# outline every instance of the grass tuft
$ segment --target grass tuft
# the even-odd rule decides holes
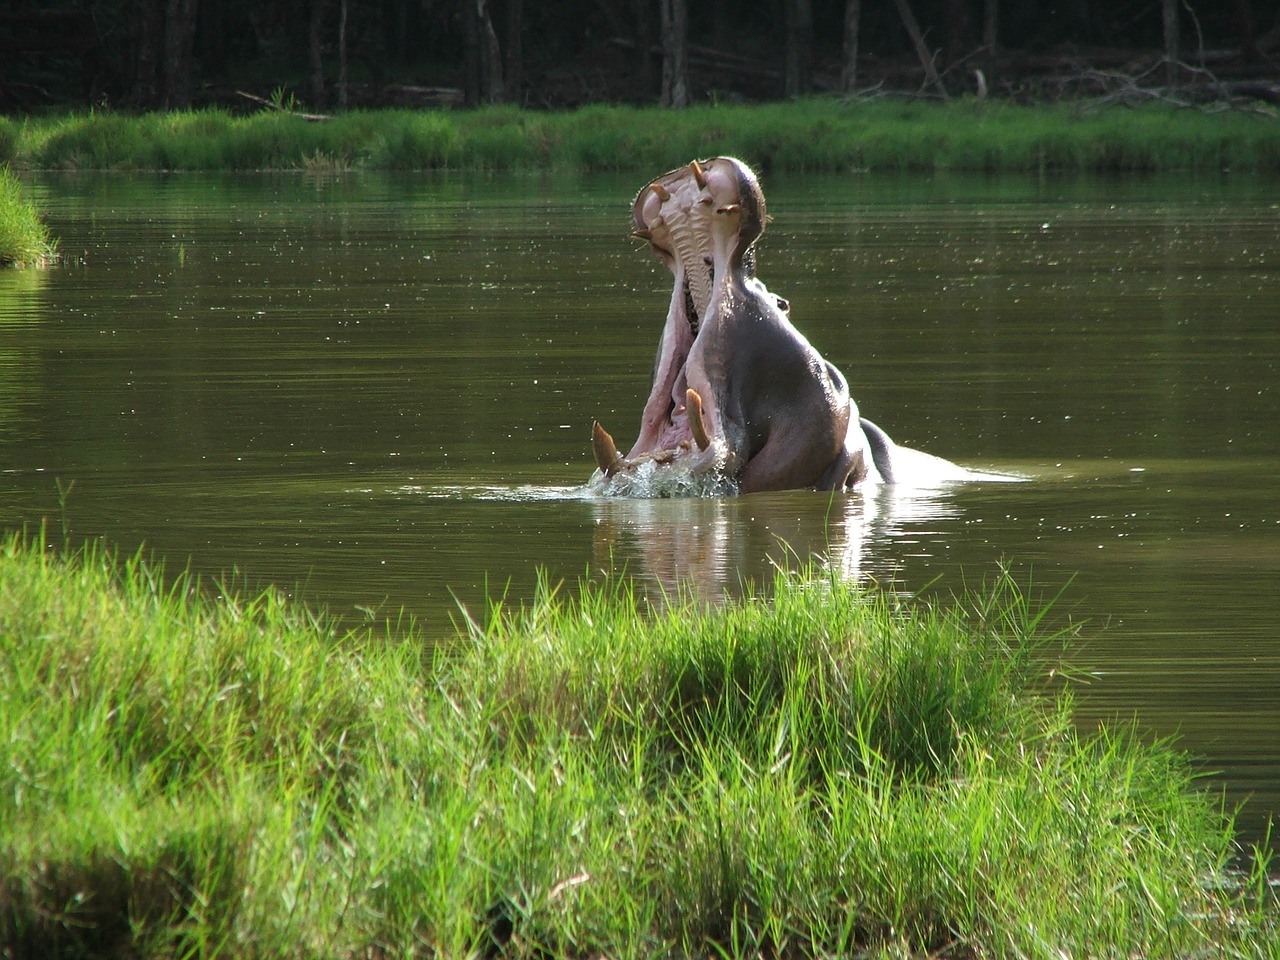
[[[0,544],[0,940],[11,957],[332,956],[889,956],[1278,956],[1280,911],[1264,854],[1240,871],[1230,817],[1200,791],[1186,758],[1128,728],[1085,734],[1072,723],[1070,698],[1046,688],[1047,614],[1006,576],[946,607],[896,601],[812,570],[780,576],[770,593],[711,610],[683,600],[654,614],[620,581],[564,589],[543,580],[532,603],[513,610],[496,601],[452,641],[431,647],[419,636],[346,631],[271,592],[250,597],[91,547],[68,557],[15,535]]]
[[[48,261],[54,254],[55,245],[35,206],[23,197],[21,185],[7,166],[0,166],[0,267],[8,265],[39,265]]]

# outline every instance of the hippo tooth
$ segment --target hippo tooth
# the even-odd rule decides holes
[[[710,445],[710,439],[706,431],[703,415],[702,399],[696,390],[689,388],[686,393],[688,420],[689,427],[694,440],[700,450],[706,450]]]
[[[633,239],[651,240],[651,232],[648,228],[634,230],[629,236]]]
[[[669,200],[671,196],[670,192],[663,186],[656,181],[650,184],[650,189],[654,191],[663,203]]]
[[[730,214],[740,210],[740,204],[734,203],[735,204],[730,204],[717,208],[716,213],[724,215]]]
[[[611,477],[626,464],[619,453],[612,437],[596,420],[593,425],[592,436],[592,446],[595,459],[598,465],[606,477]]]
[[[694,176],[696,182],[699,189],[704,189],[708,186],[706,176],[699,162],[696,159],[690,162],[690,169]]]

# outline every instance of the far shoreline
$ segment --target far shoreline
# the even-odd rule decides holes
[[[421,110],[391,109],[339,111],[323,118],[282,108],[237,115],[221,108],[137,114],[103,111],[0,117],[0,163],[21,171],[286,171],[341,172],[350,170],[650,172],[683,164],[695,156],[738,155],[763,173],[1149,173],[1182,172],[1266,175],[1280,172],[1280,115],[1267,104],[1215,112],[1156,103],[1139,106],[1100,106],[1085,100],[1032,106],[972,98],[945,103],[883,97],[871,100],[816,97],[760,105],[710,104],[679,110],[594,105],[571,110],[539,111],[509,107]]]

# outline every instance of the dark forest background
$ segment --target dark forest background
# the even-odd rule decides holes
[[[65,0],[0,0],[0,109],[8,112],[72,106],[131,109],[177,108],[213,104],[253,107],[247,95],[315,110],[346,106],[515,104],[538,108],[609,102],[678,106],[706,100],[767,100],[813,93],[891,90],[942,98],[965,94],[1047,100],[1128,86],[1153,96],[1211,85],[1275,99],[1280,78],[1280,0],[655,0]]]

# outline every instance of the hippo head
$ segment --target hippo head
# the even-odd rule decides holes
[[[715,158],[668,173],[643,189],[633,203],[634,237],[648,240],[653,251],[665,262],[680,284],[682,278],[693,298],[697,313],[705,312],[709,304],[715,262],[723,258],[730,269],[742,267],[753,270],[751,248],[763,232],[766,217],[765,199],[755,174],[742,162],[732,158]]]
[[[593,428],[593,452],[605,480],[632,475],[638,470],[668,469],[693,476],[710,474],[743,491],[807,487],[842,488],[866,476],[865,440],[842,374],[823,359],[789,320],[786,300],[773,296],[755,276],[754,246],[766,226],[766,201],[755,174],[737,158],[717,157],[671,171],[645,186],[633,203],[634,236],[645,240],[674,276],[671,301],[655,364],[653,385],[643,413],[638,438],[625,457],[599,422]]]

